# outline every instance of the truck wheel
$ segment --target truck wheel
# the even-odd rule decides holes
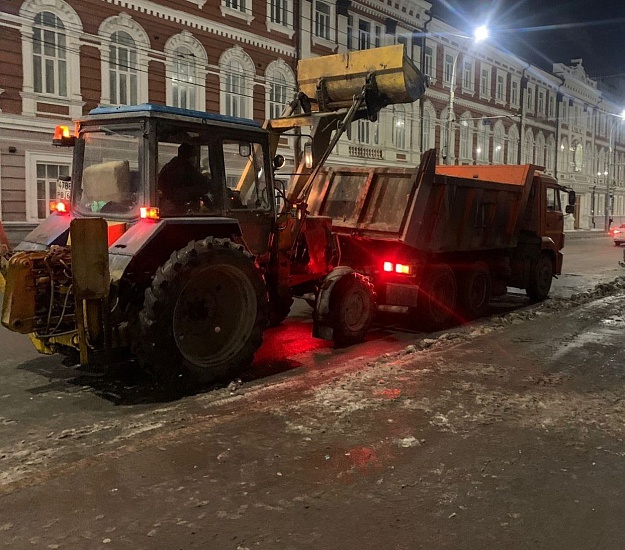
[[[470,267],[469,272],[462,273],[459,277],[459,301],[464,315],[469,319],[474,319],[483,316],[487,311],[491,296],[492,287],[492,283],[488,265],[483,262],[479,262]]]
[[[338,345],[351,345],[362,341],[370,329],[375,312],[375,296],[372,286],[366,278],[356,273],[350,273],[339,280],[332,292],[331,296],[330,309],[334,322],[332,340]]]
[[[139,315],[139,338],[134,347],[141,363],[146,365],[159,380],[170,382],[181,377],[204,383],[235,374],[251,364],[255,352],[261,345],[263,332],[268,322],[267,295],[263,278],[251,255],[240,246],[227,239],[215,239],[210,237],[200,241],[192,241],[184,248],[175,252],[156,272],[151,287],[146,290],[143,308]]]
[[[551,259],[547,254],[543,253],[533,267],[530,282],[528,287],[526,290],[526,294],[534,301],[543,301],[548,297],[552,283],[553,273],[553,264]]]
[[[447,325],[456,316],[457,296],[457,288],[456,279],[453,270],[446,264],[439,264],[431,267],[425,274],[425,282],[420,289],[420,295],[421,305],[417,308],[420,314],[424,316],[427,323],[432,329],[440,329]]]

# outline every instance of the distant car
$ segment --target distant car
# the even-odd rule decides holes
[[[615,247],[625,243],[625,224],[621,224],[621,225],[617,227],[610,230],[611,235],[612,234]]]

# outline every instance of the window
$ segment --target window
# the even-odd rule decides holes
[[[67,96],[67,72],[65,28],[61,20],[51,12],[41,12],[35,16],[33,32],[33,68],[34,92],[52,94],[60,96]]]
[[[474,80],[473,63],[470,61],[464,61],[463,72],[463,81],[462,85],[464,90],[472,92],[474,88]]]
[[[527,109],[531,112],[533,112],[534,108],[534,99],[533,90],[531,87],[527,87],[526,91],[527,97],[527,103],[526,101]]]
[[[112,34],[109,49],[109,65],[110,103],[121,105],[132,105],[137,104],[137,53],[135,43],[132,37],[127,33],[123,31],[117,31]]]
[[[42,161],[36,163],[36,187],[37,191],[36,198],[36,219],[44,219],[50,214],[49,207],[50,201],[57,198],[57,181],[60,178],[69,178],[70,174],[70,162],[61,164]]]
[[[513,80],[511,84],[511,101],[510,99],[511,104],[517,106],[519,103],[519,85],[518,81],[514,80]]]
[[[434,77],[433,68],[433,49],[429,46],[424,46],[424,62],[423,73],[429,76]]]
[[[268,168],[262,146],[258,143],[242,142],[226,140],[223,143],[223,152],[227,191],[226,204],[230,209],[272,210],[273,197],[268,188],[266,176]],[[254,170],[245,170],[250,163]]]
[[[370,144],[370,125],[368,120],[364,120],[360,119],[357,123],[357,141],[362,144]]]
[[[493,164],[504,164],[504,151],[505,129],[499,120],[494,129],[493,136]]]
[[[508,132],[508,141],[507,164],[518,164],[519,133],[516,126],[511,126]]]
[[[225,6],[230,9],[237,10],[244,13],[246,12],[246,0],[225,0]]]
[[[254,18],[252,14],[251,4],[253,0],[221,0],[221,5],[220,7],[222,16],[231,16],[246,20],[249,25]]]
[[[274,80],[269,83],[269,114],[270,118],[277,118],[281,116],[287,103],[287,84],[285,76],[279,73],[274,76]]]
[[[371,48],[371,24],[368,22],[363,20],[359,20],[359,50],[365,50]]]
[[[403,106],[395,106],[393,116],[393,142],[396,148],[402,150],[407,149],[406,128],[406,113]]]
[[[435,139],[435,114],[428,109],[424,109],[423,118],[423,129],[422,144],[421,151],[424,152],[434,147]]]
[[[548,115],[550,119],[554,119],[555,117],[555,99],[553,94],[550,94],[548,102]]]
[[[381,46],[381,27],[378,25],[376,25],[375,28],[375,46],[376,48]]]
[[[253,82],[255,74],[255,68],[253,62],[240,46],[235,46],[222,54],[219,61],[220,71],[220,110],[222,114],[245,118],[253,118]]]
[[[292,70],[282,59],[272,61],[268,66],[265,75],[267,87],[266,106],[266,117],[270,119],[281,117],[285,108],[294,96],[295,88],[295,78]]]
[[[542,115],[546,114],[545,113],[545,102],[544,91],[540,90],[538,92],[538,113]]]
[[[19,15],[21,22],[21,55],[23,84],[21,92],[22,114],[28,116],[35,116],[40,109],[40,103],[63,106],[69,109],[69,118],[74,119],[82,117],[84,103],[81,95],[80,60],[79,56],[80,48],[79,38],[82,34],[82,26],[80,18],[72,6],[62,0],[47,1],[37,0],[23,0],[19,9]]]
[[[490,68],[481,68],[480,87],[480,95],[483,97],[490,98]]]
[[[470,119],[471,115],[467,114],[461,117],[460,126],[460,157],[461,161],[471,161],[473,156],[472,154],[473,142],[473,125]]]
[[[245,117],[248,115],[246,108],[245,96],[247,92],[246,79],[242,64],[236,60],[232,60],[227,63],[225,70],[225,114],[230,116]]]
[[[172,106],[188,109],[196,109],[196,74],[195,63],[193,55],[189,49],[185,47],[180,47],[175,51],[174,56],[172,80]]]
[[[148,100],[147,68],[148,64],[147,52],[151,49],[148,36],[144,29],[139,25],[127,14],[121,13],[120,15],[107,18],[100,26],[98,33],[102,43],[101,53],[102,59],[102,91],[101,104],[122,105],[142,103]]]
[[[166,76],[167,80],[166,97],[166,103],[175,107],[200,110],[205,109],[205,88],[204,83],[207,72],[207,54],[201,43],[188,31],[184,31],[179,34],[170,37],[165,44],[164,49],[166,56]]]
[[[120,125],[108,124],[106,130],[97,129],[85,133],[80,139],[84,144],[84,160],[80,171],[73,182],[73,207],[84,214],[102,213],[101,214],[131,217],[138,215],[137,209],[142,194],[140,168],[141,149],[144,143],[144,132],[141,123]]]
[[[499,101],[504,102],[505,100],[505,79],[504,75],[500,74],[497,75],[496,95],[496,99]]]
[[[350,50],[350,51],[354,49],[353,38],[354,34],[353,21],[353,17],[352,15],[348,15],[347,20],[347,43],[346,45],[348,50]]]
[[[290,38],[294,35],[293,24],[293,13],[292,0],[267,0],[267,29],[270,31],[275,31],[287,34]]]
[[[547,211],[561,211],[560,197],[558,190],[552,187],[548,187],[546,190],[547,196]]]
[[[479,121],[479,127],[477,131],[477,141],[476,158],[479,164],[483,164],[488,163],[490,148],[490,119],[484,118]]]
[[[331,8],[327,3],[317,0],[315,3],[315,36],[328,40],[331,40]]]
[[[445,54],[444,71],[443,75],[444,79],[444,82],[453,85],[452,81],[453,77],[453,72],[455,61],[454,55],[447,53]]]

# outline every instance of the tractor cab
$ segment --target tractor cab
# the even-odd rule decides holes
[[[145,218],[153,220],[183,219],[235,218],[247,240],[246,225],[250,229],[249,242],[254,244],[256,254],[267,250],[270,229],[275,218],[275,200],[268,134],[255,121],[157,105],[144,104],[136,106],[98,108],[91,111],[88,118],[78,122],[76,135],[55,138],[56,144],[75,146],[70,204],[61,197],[51,205],[54,210],[72,213],[72,217],[101,217],[111,222],[117,221],[131,224]]]

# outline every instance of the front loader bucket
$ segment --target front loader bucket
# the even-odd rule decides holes
[[[374,74],[378,94],[386,104],[411,103],[423,95],[426,89],[426,80],[409,58],[404,53],[404,46],[400,44],[391,46],[300,60],[298,64],[298,88],[312,100],[317,102],[319,111],[334,110],[352,105],[354,96],[360,93],[369,76]]]

